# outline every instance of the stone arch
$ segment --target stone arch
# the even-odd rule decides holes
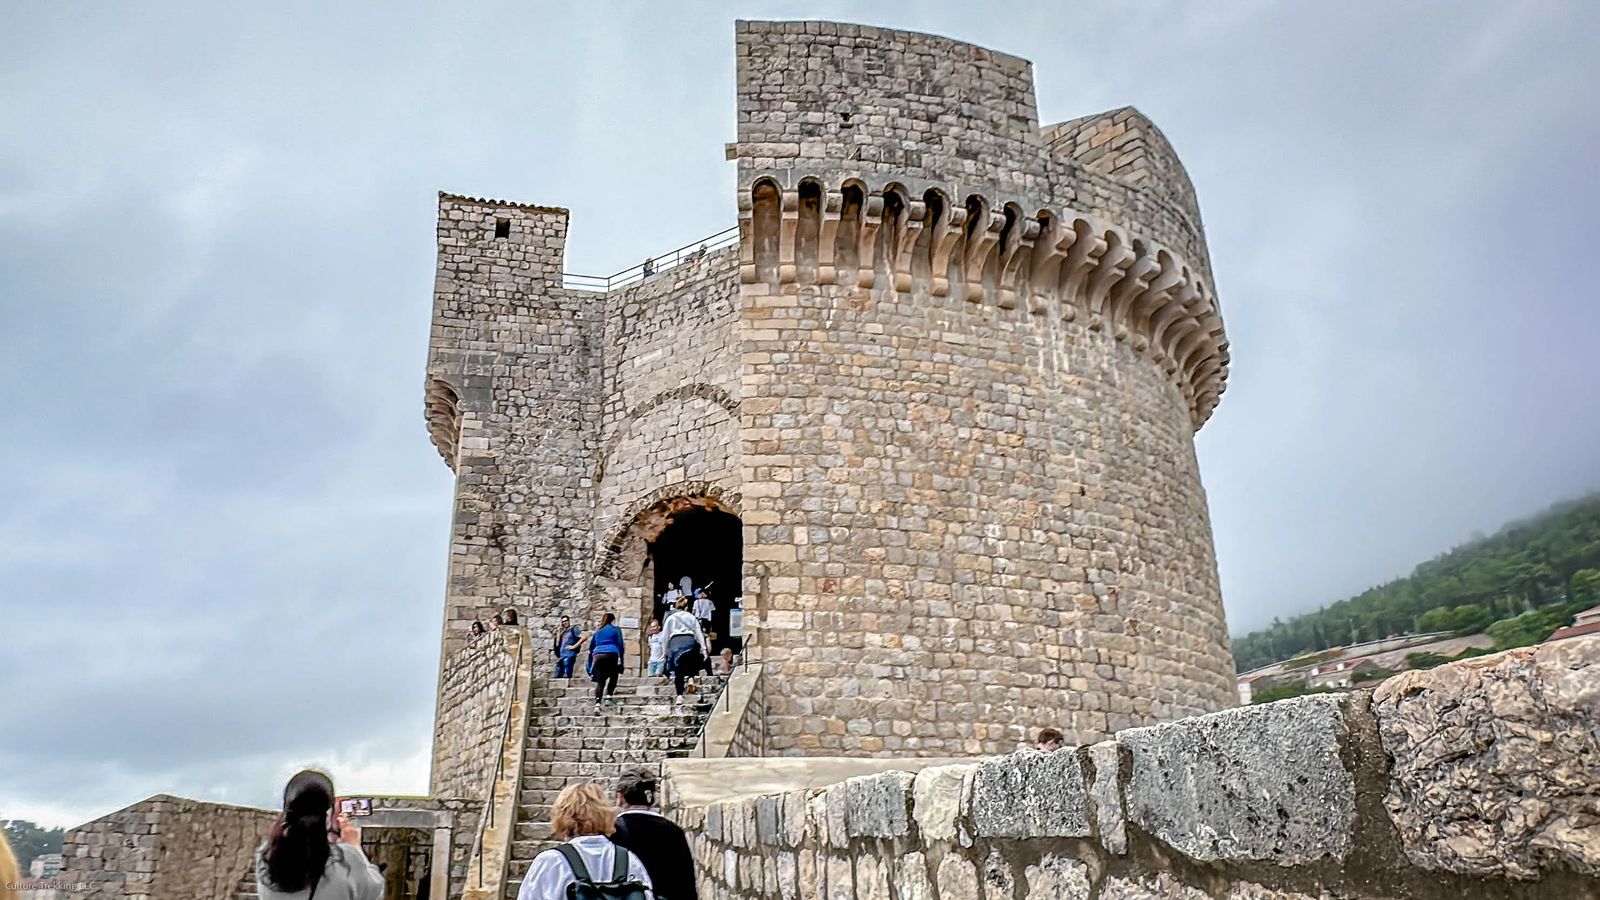
[[[712,508],[742,517],[742,497],[738,491],[712,482],[692,481],[663,486],[652,491],[628,505],[599,544],[591,582],[591,601],[598,601],[605,581],[613,581],[620,577],[625,548],[631,538],[640,538],[648,542],[667,525],[673,513],[696,507]]]
[[[604,479],[607,462],[618,446],[627,436],[635,422],[653,410],[667,403],[686,401],[695,398],[705,399],[721,407],[736,419],[739,415],[739,402],[724,389],[707,383],[696,382],[658,393],[649,399],[636,405],[625,413],[620,423],[606,442],[597,458],[594,478],[597,483]]]

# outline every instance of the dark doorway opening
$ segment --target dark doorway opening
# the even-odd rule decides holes
[[[650,545],[654,574],[654,615],[659,621],[666,613],[663,596],[687,577],[695,590],[704,588],[716,607],[710,638],[714,654],[727,647],[742,653],[742,639],[730,636],[730,611],[742,605],[742,525],[737,516],[719,509],[695,507],[676,514]]]
[[[362,848],[368,859],[381,870],[385,880],[385,889],[380,900],[429,900],[433,845],[431,833],[417,828],[369,827],[362,829]]]

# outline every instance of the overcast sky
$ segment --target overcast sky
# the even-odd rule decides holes
[[[1033,59],[1043,123],[1133,103],[1175,144],[1199,191],[1234,358],[1229,390],[1198,439],[1231,627],[1237,633],[1385,581],[1476,533],[1600,485],[1595,240],[1600,234],[1600,3],[1573,2],[1008,4],[922,3],[885,8],[844,4],[450,4],[448,13],[395,4],[70,4],[6,4],[0,11],[0,230],[0,666],[0,814],[71,825],[158,792],[269,806],[287,774],[308,763],[328,765],[347,789],[425,792],[452,481],[423,430],[422,377],[431,299],[437,189],[571,207],[570,270],[604,274],[733,224],[733,18],[835,18],[945,34]]]

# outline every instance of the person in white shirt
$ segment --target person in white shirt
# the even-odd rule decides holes
[[[599,784],[591,783],[568,785],[561,791],[551,809],[552,828],[556,836],[578,853],[593,882],[610,881],[617,862],[616,853],[626,853],[628,880],[643,886],[645,900],[653,900],[652,885],[648,872],[635,854],[613,843],[610,838],[615,830],[617,812]],[[560,848],[550,848],[536,855],[522,882],[516,900],[567,900],[569,887],[578,880]]]
[[[659,621],[652,620],[649,626],[647,640],[649,655],[647,667],[647,676],[659,676],[664,674],[666,659],[665,641]]]
[[[663,634],[667,651],[668,668],[673,674],[676,693],[680,698],[684,693],[684,683],[686,678],[701,671],[704,665],[704,660],[709,654],[709,645],[699,622],[688,610],[689,598],[679,597],[676,610],[667,617],[663,626]]]
[[[716,608],[714,603],[705,592],[702,590],[697,592],[693,605],[693,614],[700,623],[703,631],[709,632],[712,627],[712,621]]]

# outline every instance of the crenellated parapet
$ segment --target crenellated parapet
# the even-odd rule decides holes
[[[920,292],[1073,323],[1126,344],[1161,367],[1184,394],[1196,430],[1207,420],[1225,388],[1229,351],[1215,292],[1203,265],[1175,249],[1101,217],[1067,208],[1029,210],[1017,202],[976,194],[958,200],[933,187],[916,197],[898,182],[870,185],[857,177],[827,185],[815,178],[801,178],[794,187],[783,187],[773,178],[760,178],[740,197],[741,249],[740,276],[743,283],[846,285],[880,294]]]

